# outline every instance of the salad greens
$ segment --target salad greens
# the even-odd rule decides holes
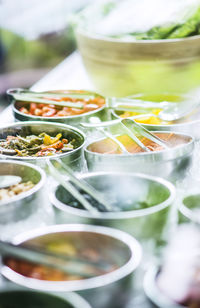
[[[80,13],[78,17],[78,26],[98,35],[117,38],[133,40],[171,39],[188,37],[189,36],[200,34],[200,0],[168,0],[166,3],[166,0],[122,0],[111,0],[92,5]]]

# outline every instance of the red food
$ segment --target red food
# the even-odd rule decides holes
[[[51,117],[58,117],[69,116],[78,115],[89,112],[90,111],[96,110],[104,106],[105,102],[104,98],[98,97],[93,98],[88,100],[84,99],[67,97],[57,99],[51,98],[52,101],[63,101],[77,103],[82,103],[83,105],[83,109],[75,108],[58,106],[53,104],[46,105],[41,103],[42,104],[31,103],[29,109],[27,106],[26,108],[22,107],[19,110],[23,113],[32,115],[36,116]],[[45,100],[45,95],[44,94],[44,98]],[[49,97],[46,99],[50,99]]]
[[[30,106],[30,110],[29,110],[31,114],[34,114],[35,109],[37,108],[37,104],[35,103],[31,103]]]

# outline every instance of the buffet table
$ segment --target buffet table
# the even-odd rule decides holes
[[[87,76],[85,69],[84,69],[80,55],[76,52],[75,52],[67,58],[61,63],[57,66],[49,73],[35,84],[31,89],[37,91],[43,91],[51,89],[81,89],[94,90]],[[154,307],[146,298],[142,289],[142,279],[138,282],[132,299],[126,308],[147,308]],[[190,176],[190,186],[193,186],[194,182],[199,183],[199,168],[198,158],[196,153],[194,163],[198,165],[194,165],[197,171],[195,172],[192,171],[194,167],[192,167],[184,181],[180,181],[180,183],[178,183],[178,187],[180,188],[188,187],[189,180],[188,179]],[[14,121],[14,117],[13,117],[11,108],[9,105],[0,115],[0,126],[7,124]],[[197,153],[199,152],[199,146],[197,143],[195,152]],[[193,174],[193,178],[191,180],[191,174]]]

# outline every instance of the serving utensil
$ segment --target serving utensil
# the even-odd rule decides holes
[[[68,107],[72,108],[83,109],[83,104],[79,102],[76,103],[64,101],[55,101],[54,98],[55,98],[54,95],[51,95],[51,99],[38,98],[34,96],[18,94],[14,94],[12,95],[15,100],[29,102],[33,102],[37,104],[37,103],[42,104],[52,105],[52,104],[57,106],[64,107]],[[47,95],[43,94],[43,97]]]
[[[119,124],[121,121],[121,119],[114,119],[116,120],[102,121],[103,122],[99,121],[98,122],[96,121],[91,121],[94,123],[91,123],[81,122],[80,125],[85,128],[94,128],[103,127],[112,126],[116,124]],[[145,115],[135,115],[137,116],[132,116],[127,118],[134,119],[139,119],[145,117],[143,116]],[[150,116],[154,116],[154,114],[146,114],[145,116]],[[92,119],[92,118],[93,117],[89,118]]]
[[[103,128],[103,127],[96,126],[94,127],[107,137],[115,142],[119,147],[123,153],[130,154],[122,143],[114,136],[110,133],[104,129]],[[90,122],[98,124],[102,123],[100,119],[97,117],[91,117],[90,120]]]
[[[160,120],[170,122],[176,121],[186,116],[190,113],[196,108],[200,105],[200,99],[198,95],[194,95],[189,98],[184,99],[183,101],[178,103],[166,102],[167,101],[159,102],[155,102],[147,101],[139,99],[124,98],[118,99],[120,98],[113,98],[107,99],[108,108],[110,108],[116,111],[121,111],[140,112],[147,113],[149,109],[161,109],[161,111],[156,115],[152,115],[158,117]]]
[[[98,191],[84,181],[80,181],[80,179],[78,179],[70,168],[64,164],[59,159],[55,159],[56,163],[60,164],[62,168],[71,181],[72,182],[78,187],[83,190],[88,194],[95,200],[103,205],[105,211],[113,211],[113,209],[111,205],[105,200],[103,194]],[[84,208],[90,212],[95,215],[98,215],[99,211],[99,209],[91,205],[83,196],[75,186],[70,183],[70,182],[65,180],[64,176],[56,169],[51,161],[48,161],[47,163],[49,167],[50,172],[53,177],[68,191],[82,204]]]
[[[141,125],[136,122],[132,119],[128,119],[122,119],[121,122],[124,126],[130,130],[134,127],[138,132],[138,133],[155,143],[165,148],[165,149],[169,149],[170,148],[165,141],[161,140],[160,138],[153,134],[148,130]],[[142,143],[141,147],[144,146]],[[147,148],[149,150],[146,146],[145,148]]]
[[[39,246],[24,245],[15,245],[8,242],[0,241],[0,254],[5,258],[9,257],[13,257],[19,260],[23,260],[34,263],[43,265],[63,272],[64,273],[74,275],[79,275],[86,278],[105,273],[107,271],[111,268],[110,264],[104,261],[94,261],[82,258],[80,258],[59,253],[55,253],[48,250],[44,249]]]
[[[20,176],[8,175],[1,175],[0,178],[0,189],[9,187],[17,184],[21,182],[22,178]]]
[[[117,124],[121,124],[123,128],[132,140],[141,148],[146,152],[151,152],[151,150],[142,143],[133,130],[134,127],[140,136],[141,135],[145,137],[155,143],[158,144],[166,149],[170,148],[166,142],[162,140],[158,137],[150,132],[150,131],[146,129],[141,125],[134,121],[134,117],[130,117],[125,119],[120,119],[102,122],[100,123],[81,123],[82,126],[86,128],[95,128],[100,129],[102,124],[102,126],[111,126]],[[124,146],[121,142],[117,141],[119,140],[109,133],[107,133],[107,137],[109,137],[108,134],[112,136],[112,138],[111,139],[117,143],[119,142],[119,146],[122,148],[121,146],[125,147]],[[130,153],[126,149],[126,153]],[[101,131],[105,134],[104,130]]]

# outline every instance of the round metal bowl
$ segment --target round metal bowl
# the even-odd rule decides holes
[[[2,307],[8,307],[17,308],[24,307],[29,308],[33,307],[42,308],[82,308],[92,308],[87,301],[77,294],[70,292],[66,294],[50,293],[38,291],[34,291],[26,289],[8,282],[3,282],[5,283],[1,286],[0,293],[0,300]]]
[[[72,139],[76,139],[76,148],[69,152],[48,156],[48,159],[60,158],[63,162],[63,163],[67,164],[76,170],[80,170],[82,166],[82,151],[84,144],[85,140],[85,136],[83,132],[76,128],[65,124],[44,122],[36,121],[31,122],[20,122],[12,124],[0,128],[0,139],[5,139],[9,134],[14,136],[19,135],[25,136],[33,134],[34,135],[38,135],[43,132],[54,136],[60,132],[64,138]],[[29,162],[40,165],[40,166],[45,168],[46,162],[47,157],[30,157],[10,156],[2,154],[0,157],[2,159],[9,159]]]
[[[26,163],[12,160],[0,160],[0,175],[16,175],[21,177],[23,182],[31,181],[36,185],[28,191],[8,199],[4,201],[0,201],[0,224],[2,225],[15,222],[22,220],[26,218],[35,212],[38,208],[40,204],[43,193],[44,183],[45,185],[46,176],[43,170],[38,167],[31,164]]]
[[[10,99],[12,103],[12,106],[13,114],[16,120],[21,121],[41,121],[54,122],[67,124],[77,126],[82,122],[88,122],[90,117],[93,116],[97,116],[101,118],[101,119],[105,119],[105,108],[104,106],[96,110],[92,111],[79,115],[70,116],[48,117],[37,116],[24,114],[24,113],[19,111],[20,107],[25,107],[30,105],[30,102],[23,102],[17,101],[13,99],[12,94],[13,89],[9,89],[6,94],[11,97]],[[81,94],[85,93],[87,95],[92,95],[101,97],[103,97],[93,92],[86,91],[72,90],[66,90],[60,91],[56,90],[58,91],[51,91],[55,93],[63,92],[69,94],[76,94],[81,93]]]
[[[194,140],[191,136],[179,133],[173,132],[172,139],[168,139],[168,143],[175,146],[169,149],[155,152],[142,152],[134,154],[129,155],[125,154],[106,154],[94,152],[89,149],[97,145],[101,148],[101,142],[104,142],[105,138],[103,138],[89,144],[85,149],[85,156],[87,163],[89,171],[109,171],[116,170],[114,171],[133,172],[140,172],[151,175],[154,175],[175,180],[183,176],[190,165],[192,160],[192,154],[194,147]],[[164,136],[171,135],[171,132],[163,132],[158,131],[154,132],[160,136]]]
[[[72,291],[79,291],[83,296],[87,298],[93,307],[112,307],[113,300],[117,295],[118,301],[114,307],[122,307],[130,291],[133,271],[138,267],[141,259],[141,248],[138,242],[131,236],[121,231],[115,229],[98,226],[75,224],[70,224],[66,225],[56,225],[34,230],[25,234],[20,235],[12,241],[16,244],[25,243],[30,243],[47,245],[61,240],[74,246],[79,252],[88,255],[90,250],[96,255],[100,255],[102,260],[108,261],[116,267],[113,271],[100,276],[96,276],[79,280],[63,281],[48,281],[25,277],[3,264],[1,270],[4,277],[20,285],[37,290],[54,291],[61,291],[65,292]]]
[[[169,131],[173,132],[174,131],[176,132],[188,134],[192,136],[196,139],[200,139],[200,107],[199,107],[195,109],[195,110],[191,115],[183,118],[170,124],[146,124],[140,123],[147,129],[153,131]],[[158,94],[149,96],[153,98],[149,99],[148,94],[147,96],[141,94],[137,94],[130,97],[140,99],[152,100],[157,102],[164,101],[173,101],[172,99],[170,100],[170,95],[166,94]],[[111,113],[113,118],[116,119],[116,118],[121,119],[120,114],[123,112],[115,112],[114,109]],[[188,95],[187,98],[191,100],[194,99]],[[178,96],[176,95],[171,96],[177,98]]]
[[[159,274],[159,268],[155,266],[151,268],[150,268],[145,275],[144,282],[144,289],[145,293],[147,296],[157,307],[162,308],[182,308],[187,306],[180,305],[177,303],[176,303],[164,294],[159,288],[156,281]]]
[[[131,40],[104,37],[90,33],[79,26],[76,30],[76,36],[78,47],[82,56],[86,69],[98,92],[110,96],[124,96],[136,93],[161,93],[165,92],[174,93],[185,93],[199,86],[200,82],[200,35],[190,37],[181,39],[174,39],[129,41]]]
[[[128,173],[104,172],[100,172],[98,173],[89,173],[80,176],[80,179],[85,181],[104,194],[106,200],[110,200],[112,194],[115,199],[115,203],[119,210],[115,212],[99,212],[98,216],[83,209],[74,207],[68,204],[75,199],[60,185],[58,185],[51,194],[50,199],[55,208],[56,219],[57,223],[71,222],[86,223],[109,226],[123,230],[133,235],[140,240],[150,240],[158,243],[162,237],[166,225],[170,207],[174,201],[175,195],[175,189],[173,185],[165,180],[140,174]],[[133,209],[133,204],[137,205],[135,209]],[[126,211],[122,210],[126,207]]]
[[[200,194],[195,194],[191,195],[185,196],[180,204],[179,209],[181,213],[184,217],[186,221],[189,221],[195,223],[200,224]]]

